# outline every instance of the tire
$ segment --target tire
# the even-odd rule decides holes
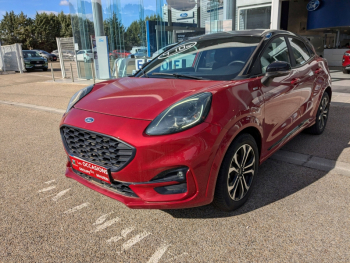
[[[344,68],[343,71],[344,74],[349,74],[349,71],[348,70]]]
[[[228,150],[221,165],[216,185],[213,203],[215,207],[223,211],[232,211],[237,209],[243,205],[248,199],[251,193],[255,177],[257,177],[259,161],[259,153],[257,145],[253,137],[249,134],[241,134],[233,141]],[[246,159],[244,167],[242,169],[243,158],[244,156]]]
[[[47,68],[43,68],[43,71],[47,71],[48,69]]]
[[[317,115],[316,116],[316,120],[315,124],[306,130],[308,133],[316,135],[320,135],[324,132],[327,122],[329,114],[330,106],[330,100],[329,96],[327,92],[325,92],[322,97],[320,104],[318,107]]]

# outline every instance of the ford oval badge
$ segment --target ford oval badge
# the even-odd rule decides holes
[[[308,3],[307,8],[307,10],[311,12],[316,10],[318,9],[320,5],[320,1],[318,0],[312,0]]]
[[[88,118],[85,118],[85,122],[87,123],[91,123],[94,122],[94,118],[90,117],[86,117]]]
[[[179,15],[181,16],[180,17],[184,18],[188,16],[188,14],[187,13],[183,13]]]

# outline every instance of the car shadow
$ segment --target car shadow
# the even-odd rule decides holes
[[[215,218],[230,217],[245,214],[273,203],[294,194],[311,185],[329,173],[328,172],[275,160],[270,158],[260,166],[258,175],[255,179],[255,184],[249,200],[240,208],[232,212],[226,212],[220,211],[210,204],[202,207],[173,210],[162,210],[175,218]],[[338,160],[344,149],[349,148],[350,134],[350,130],[343,123],[350,123],[350,115],[346,108],[336,107],[332,107],[325,132],[319,136],[311,135],[304,132],[300,134],[282,147],[282,150],[310,155],[332,160]]]

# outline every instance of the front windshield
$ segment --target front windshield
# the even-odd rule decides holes
[[[28,58],[41,57],[38,52],[34,51],[27,51],[23,52],[23,54],[24,58]]]
[[[229,37],[216,39],[207,37],[187,41],[176,46],[163,53],[152,61],[140,72],[135,76],[143,76],[157,78],[186,78],[187,76],[200,79],[215,80],[230,80],[236,77],[243,68],[262,39],[260,37],[242,36],[231,36]]]

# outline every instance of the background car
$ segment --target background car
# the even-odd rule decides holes
[[[128,57],[131,53],[124,50],[113,50],[113,51],[109,53],[109,54],[110,57],[114,57],[115,59],[118,58],[123,58]]]
[[[130,51],[131,54],[134,54],[140,52],[141,49],[146,49],[147,51],[147,47],[141,46],[134,46],[136,47],[132,47],[132,49]]]
[[[132,208],[178,209],[204,205],[211,203],[223,211],[231,211],[240,207],[248,200],[257,177],[259,165],[267,159],[303,130],[315,135],[323,134],[327,124],[332,94],[330,73],[327,62],[317,54],[310,42],[290,32],[277,30],[243,30],[235,32],[224,32],[205,35],[185,41],[154,59],[135,75],[99,83],[85,88],[72,97],[60,125],[61,136],[67,154],[66,175],[95,190],[119,201]]]
[[[139,52],[128,55],[128,58],[143,58],[148,57],[148,53],[146,48],[144,49],[138,49],[138,51]]]
[[[41,50],[33,49],[39,53],[39,55],[45,58],[49,61],[57,61],[57,56],[48,52],[44,51],[45,50]]]
[[[93,54],[91,49],[87,50],[81,50],[77,52],[76,57],[77,61],[81,61],[88,62],[92,61],[93,57]]]
[[[59,58],[59,54],[58,50],[55,50],[50,53],[54,55],[58,58]]]
[[[43,69],[41,70],[46,71],[48,70],[48,66],[47,59],[41,56],[37,51],[31,50],[23,50],[22,53],[23,53],[23,57],[26,70],[29,71],[37,69]]]
[[[349,50],[344,53],[342,62],[343,72],[344,74],[348,74],[350,70],[350,50]]]

